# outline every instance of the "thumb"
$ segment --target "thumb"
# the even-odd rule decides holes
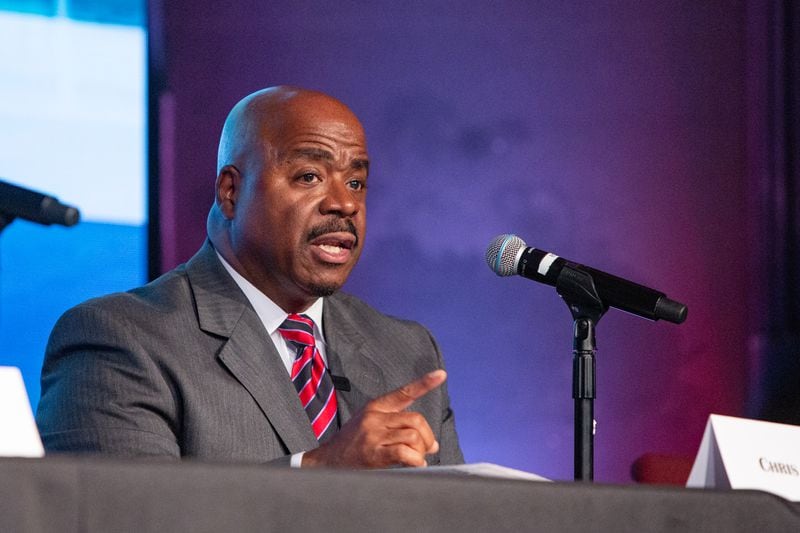
[[[398,412],[407,408],[415,401],[441,385],[446,379],[447,375],[444,370],[439,369],[431,372],[392,391],[371,401],[369,407],[373,410],[384,412]]]

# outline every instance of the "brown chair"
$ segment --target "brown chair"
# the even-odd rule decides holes
[[[631,470],[632,479],[638,483],[672,485],[685,485],[691,470],[693,463],[693,458],[673,455],[652,453],[646,453],[636,459],[632,465]]]

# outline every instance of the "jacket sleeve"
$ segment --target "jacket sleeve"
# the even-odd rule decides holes
[[[447,385],[447,381],[440,386],[440,414],[441,426],[439,440],[440,449],[438,453],[438,462],[434,459],[431,463],[446,465],[451,464],[460,464],[464,463],[464,458],[459,443],[455,427],[455,416],[450,404],[450,400]],[[445,369],[442,355],[437,343],[431,334],[426,330],[434,349],[437,361],[437,368]]]
[[[180,457],[179,434],[179,404],[164,372],[146,351],[138,339],[145,333],[108,309],[85,303],[66,312],[55,326],[47,346],[42,373],[42,393],[37,412],[37,423],[47,452],[95,452],[120,456]]]

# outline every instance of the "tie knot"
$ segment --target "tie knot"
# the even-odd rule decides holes
[[[302,314],[290,314],[284,322],[279,326],[278,330],[284,339],[298,344],[307,345],[315,345],[313,334],[313,327],[314,323],[312,319],[306,315]]]

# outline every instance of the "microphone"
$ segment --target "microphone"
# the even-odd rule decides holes
[[[343,376],[337,376],[330,373],[331,380],[332,378],[333,385],[335,389],[347,392],[351,391],[351,385],[349,379]]]
[[[79,221],[80,215],[77,208],[60,203],[56,198],[0,180],[0,217],[6,216],[12,219],[19,217],[40,224],[47,225],[56,224],[66,226],[73,226]]]
[[[555,287],[564,266],[589,274],[593,281],[599,297],[604,304],[654,321],[661,319],[678,324],[683,322],[688,314],[686,305],[670,299],[663,293],[621,278],[564,259],[554,254],[527,246],[522,239],[514,235],[506,234],[497,237],[491,241],[487,249],[486,258],[489,267],[499,276],[519,275]]]

